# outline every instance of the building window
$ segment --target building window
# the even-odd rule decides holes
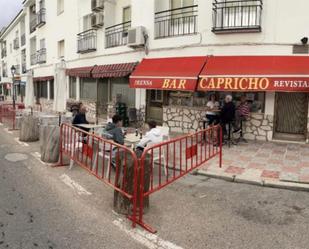
[[[69,84],[69,98],[74,99],[76,99],[76,77],[70,77]]]
[[[64,58],[65,56],[65,41],[63,40],[61,41],[59,41],[58,44],[58,58]]]
[[[123,9],[123,23],[131,21],[131,7],[129,6],[124,8]]]
[[[34,82],[34,94],[37,99],[42,98],[46,98],[47,100],[48,96],[47,81],[42,81],[40,82]]]
[[[50,99],[53,100],[54,98],[54,80],[50,80],[50,90],[49,88],[50,92],[49,95],[50,93]]]
[[[64,12],[64,0],[57,0],[57,14],[59,15]]]
[[[97,88],[96,79],[88,78],[81,78],[81,83],[80,87],[81,99],[92,100],[97,100]]]

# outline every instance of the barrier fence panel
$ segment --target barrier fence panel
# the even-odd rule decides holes
[[[91,133],[86,132],[71,125],[63,123],[60,129],[60,166],[64,165],[64,161],[66,158],[70,160],[70,168],[75,163],[82,167],[102,181],[111,187],[120,194],[127,198],[131,202],[130,213],[129,217],[132,222],[132,226],[135,228],[137,216],[137,191],[138,169],[138,161],[134,152],[126,147],[115,143],[110,140],[103,138]]]
[[[18,115],[20,111],[21,110],[25,108],[24,104],[22,103],[16,103],[15,107],[15,111],[12,103],[1,103],[0,106],[0,122],[7,126],[10,130],[16,130],[16,115]]]
[[[219,166],[222,167],[222,130],[220,126],[214,126],[204,130],[155,145],[146,148],[141,159],[141,172],[139,196],[139,217],[137,223],[150,232],[156,232],[149,226],[143,222],[143,208],[144,198],[155,192],[160,190],[169,184],[184,176],[193,170],[204,164],[211,159],[219,155]],[[149,186],[145,190],[144,174],[145,176],[145,167],[150,167],[148,170],[150,171]]]

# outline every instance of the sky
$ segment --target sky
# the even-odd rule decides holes
[[[0,30],[11,22],[11,21],[21,9],[23,0],[0,0]]]

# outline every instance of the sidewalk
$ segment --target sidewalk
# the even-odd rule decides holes
[[[218,159],[212,160],[199,169],[197,173],[213,177],[220,178],[231,181],[246,183],[265,186],[276,187],[309,191],[309,145],[303,144],[274,143],[268,142],[256,142],[250,141],[247,143],[242,143],[230,147],[224,146],[223,149],[223,163],[222,168],[219,168]]]

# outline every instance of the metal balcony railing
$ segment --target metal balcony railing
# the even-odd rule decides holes
[[[7,49],[5,48],[4,47],[1,51],[1,58],[3,58],[7,56]]]
[[[41,49],[37,51],[37,63],[40,64],[46,63],[46,48],[41,48]]]
[[[85,31],[78,34],[77,37],[77,53],[87,53],[92,52],[97,50],[97,32],[95,29],[92,29]]]
[[[155,38],[164,38],[168,37],[188,35],[197,33],[197,25],[198,9],[198,5],[192,5],[194,6],[189,6],[181,8],[172,9],[155,13]]]
[[[19,47],[19,39],[17,36],[13,41],[13,47],[15,50],[19,49],[20,45]]]
[[[263,0],[241,0],[236,1],[232,0],[228,1],[222,1],[215,0],[213,4],[213,26],[212,31],[215,33],[220,33],[243,32],[261,32],[261,20],[263,5]]]
[[[37,19],[35,16],[30,22],[30,33],[34,32],[36,29],[37,23]]]
[[[21,46],[24,46],[26,43],[26,36],[27,35],[23,34],[21,36]]]
[[[108,48],[126,45],[128,42],[128,31],[131,26],[131,21],[127,21],[129,22],[126,22],[109,27],[105,29],[105,47]]]
[[[37,14],[37,27],[40,27],[46,24],[46,10],[45,8],[41,8]]]
[[[36,65],[37,63],[37,53],[36,52],[33,54],[31,54],[30,59],[30,64],[32,65]]]

